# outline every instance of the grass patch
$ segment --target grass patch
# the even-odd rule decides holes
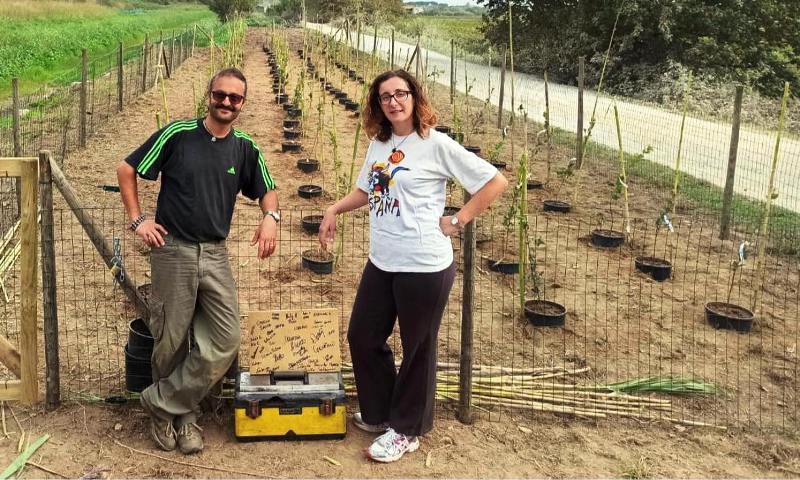
[[[486,57],[487,49],[487,43],[480,29],[482,21],[481,16],[420,16],[416,15],[400,17],[393,22],[393,26],[396,30],[396,38],[407,43],[415,44],[418,34],[422,37],[423,47],[448,55],[450,51],[450,38],[455,39],[458,47],[467,51],[469,60],[482,60]],[[390,36],[389,30],[382,30],[385,36]]]
[[[115,52],[120,41],[126,44],[141,43],[145,34],[163,31],[167,37],[174,30],[186,28],[195,23],[202,23],[209,26],[217,23],[214,14],[204,6],[195,5],[118,9],[90,3],[41,2],[29,0],[4,3],[0,13],[0,19],[5,27],[0,32],[0,98],[10,96],[11,77],[20,78],[20,89],[23,94],[33,91],[42,83],[52,82],[62,78],[73,78],[75,71],[79,69],[81,49],[86,48],[89,52],[90,59]]]
[[[683,173],[681,177],[680,194],[681,202],[701,211],[719,214],[722,210],[723,196],[723,189],[708,182]],[[671,192],[674,180],[674,169],[646,159],[639,155],[626,153],[627,175],[665,192]],[[735,227],[743,231],[753,233],[759,228],[765,205],[763,201],[754,199],[735,193],[733,198],[732,215]],[[800,214],[773,204],[771,216],[770,230],[774,232],[795,233],[800,226]],[[618,162],[618,150],[590,141],[587,150],[592,152],[592,156],[584,161],[598,161],[616,170]],[[553,142],[565,146],[574,146],[575,134],[564,130],[554,129]]]

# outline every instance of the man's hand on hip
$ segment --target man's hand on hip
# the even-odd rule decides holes
[[[145,243],[151,247],[162,247],[165,243],[164,237],[168,234],[167,230],[161,225],[150,219],[146,219],[136,228],[135,232]]]
[[[250,246],[258,244],[258,258],[263,259],[268,257],[273,254],[276,245],[277,229],[277,221],[272,217],[267,214],[262,220],[255,232]]]

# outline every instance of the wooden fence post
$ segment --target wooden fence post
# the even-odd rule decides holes
[[[505,83],[505,79],[507,63],[507,55],[506,46],[503,46],[502,53],[502,65],[500,75],[499,98],[498,106],[497,125],[498,130],[503,128],[503,109],[504,103]]]
[[[123,109],[124,97],[124,51],[122,42],[119,42],[118,60],[117,81],[117,102],[118,112],[121,112]]]
[[[41,216],[41,250],[43,322],[46,371],[45,375],[46,387],[46,408],[51,411],[60,405],[60,374],[57,301],[56,273],[52,186],[52,178],[50,166],[51,153],[47,150],[39,153],[39,177]]]
[[[173,29],[172,34],[172,36],[170,42],[170,53],[169,66],[169,70],[170,74],[174,69],[175,65],[174,56],[175,58],[175,33]]]
[[[82,49],[81,77],[80,98],[80,105],[79,120],[80,124],[79,131],[80,147],[86,147],[87,127],[86,123],[87,119],[86,113],[87,109],[88,81],[88,53],[86,49]]]
[[[141,92],[144,93],[147,89],[147,72],[149,52],[148,43],[148,36],[146,33],[143,45],[142,66],[142,79]]]
[[[20,135],[21,126],[20,111],[19,86],[18,78],[12,78],[12,126],[13,148],[13,156],[17,157],[21,157],[23,153]],[[22,203],[21,194],[22,184],[21,179],[17,177],[14,180],[17,204],[17,218],[19,218]]]
[[[193,28],[191,46],[190,58],[191,57],[195,56],[194,55],[195,44],[196,36],[197,25],[195,24],[194,23]]]
[[[20,137],[20,120],[19,89],[19,85],[18,78],[12,78],[12,125],[13,147],[13,156],[18,157],[22,156],[22,149]]]
[[[736,86],[735,96],[734,109],[729,150],[728,164],[725,187],[724,186],[722,212],[720,222],[720,234],[719,238],[724,240],[729,237],[730,224],[732,213],[732,207],[734,188],[735,174],[738,151],[739,136],[741,123],[741,110],[743,98],[743,86]]]
[[[20,339],[22,398],[23,402],[32,405],[37,402],[39,397],[37,364],[38,360],[37,323],[37,250],[38,228],[37,214],[38,206],[38,167],[36,161],[25,162],[22,168],[22,196],[20,227],[20,239],[21,251],[20,256],[21,296],[21,318]]]
[[[463,276],[462,293],[460,370],[459,375],[459,403],[458,418],[462,423],[469,424],[473,423],[471,403],[472,393],[473,345],[474,284],[475,278],[475,253],[476,249],[475,236],[475,227],[477,218],[465,225],[463,240]],[[468,202],[471,196],[464,190],[464,202]]]
[[[578,109],[577,116],[576,149],[576,169],[581,169],[583,158],[583,133],[584,105],[585,60],[585,56],[580,56],[578,64]]]
[[[395,61],[395,31],[393,27],[391,34],[391,39],[390,60],[390,69],[394,69]]]
[[[455,88],[456,84],[455,81],[455,54],[454,39],[451,38],[450,43],[451,50],[450,61],[450,103],[454,105],[455,99]]]

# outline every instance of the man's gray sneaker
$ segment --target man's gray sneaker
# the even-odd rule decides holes
[[[150,417],[150,434],[156,445],[161,449],[167,451],[173,451],[176,447],[176,432],[173,425],[173,417],[163,414],[160,415],[152,410],[143,397],[140,397],[140,402],[145,411]]]
[[[197,453],[203,450],[204,446],[201,431],[203,430],[196,423],[189,423],[180,427],[178,431],[177,442],[179,450],[184,454],[188,455]]]

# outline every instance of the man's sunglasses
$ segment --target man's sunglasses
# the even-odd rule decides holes
[[[211,98],[218,103],[223,103],[227,97],[231,105],[238,105],[242,103],[245,99],[245,97],[234,93],[228,93],[220,91],[210,91]]]

